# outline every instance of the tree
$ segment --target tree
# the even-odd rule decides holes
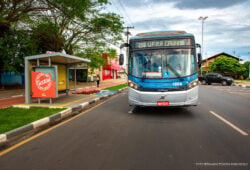
[[[7,31],[9,32],[5,34],[4,35],[4,36],[0,38],[0,65],[1,67],[0,72],[7,71],[13,71],[19,73],[23,72],[24,66],[23,57],[29,55],[33,55],[37,53],[37,47],[35,43],[34,42],[33,38],[30,34],[26,32],[21,30],[12,29]]]
[[[45,11],[53,9],[53,7],[47,5],[47,0],[1,0],[0,3],[0,37],[3,37],[5,33],[9,31],[13,25],[17,25],[21,23],[23,23],[30,22],[31,18],[36,15],[42,11]]]
[[[73,54],[77,50],[80,48],[86,48],[91,47],[102,44],[106,44],[107,42],[111,43],[115,43],[121,39],[121,34],[123,30],[121,19],[119,16],[113,13],[102,13],[103,4],[108,3],[105,0],[101,1],[91,1],[85,5],[83,0],[82,6],[79,4],[69,6],[65,6],[57,7],[61,10],[51,10],[48,14],[44,16],[51,20],[51,24],[53,23],[59,30],[58,34],[60,37],[64,37],[63,49],[69,54]],[[79,13],[74,12],[79,10]]]
[[[52,22],[46,18],[43,18],[37,25],[32,28],[32,36],[34,39],[35,44],[37,44],[37,52],[40,53],[44,53],[47,51],[58,51],[56,52],[62,51],[64,47],[65,39],[61,34],[60,36],[60,27]]]
[[[238,60],[224,56],[220,56],[222,57],[216,58],[214,62],[209,64],[209,70],[211,70],[213,72],[219,72],[223,74],[230,74],[235,75],[239,73],[241,73],[246,70],[245,69],[239,62]]]
[[[0,37],[1,49],[3,49],[0,55],[0,61],[4,61],[0,65],[7,65],[4,67],[10,71],[21,70],[18,68],[21,62],[23,62],[23,56],[32,55],[35,53],[43,53],[49,50],[56,51],[60,51],[63,49],[69,54],[73,54],[78,52],[83,48],[90,48],[91,54],[95,51],[98,53],[93,56],[100,56],[98,50],[92,50],[96,46],[101,46],[105,47],[107,43],[115,43],[121,39],[122,27],[121,17],[113,13],[104,13],[104,8],[108,1],[106,0],[43,0],[2,0],[0,3]],[[9,63],[19,63],[12,67],[10,67]],[[25,52],[24,49],[19,47],[25,47]]]
[[[107,64],[105,58],[104,60],[103,54],[105,54],[110,58],[116,58],[118,54],[117,53],[115,49],[109,48],[103,48],[103,46],[97,46],[90,48],[86,48],[83,52],[76,54],[77,56],[87,58],[91,60],[90,64],[89,65],[91,69],[91,71],[92,73],[94,69],[98,69],[102,66]]]
[[[249,77],[249,73],[250,61],[245,61],[247,62],[244,62],[243,66],[245,69],[245,70],[242,74],[245,79]]]
[[[0,0],[0,74],[4,71],[8,71],[23,72],[24,63],[23,58],[26,56],[32,55],[40,53],[44,53],[48,50],[55,51],[60,51],[64,49],[68,54],[72,54],[76,53],[85,52],[83,56],[92,59],[91,66],[94,68],[98,68],[99,66],[104,64],[102,54],[105,50],[108,42],[113,44],[122,39],[121,34],[123,30],[121,17],[113,13],[105,13],[104,10],[105,6],[108,2],[108,0]],[[114,55],[114,51],[111,50],[109,56]]]
[[[50,10],[50,12],[43,13],[43,19],[38,20],[38,22],[34,22],[34,26],[32,30],[35,38],[38,41],[40,52],[45,52],[46,50],[59,51],[63,49],[69,54],[76,54],[79,56],[91,59],[90,67],[94,69],[106,64],[102,56],[103,53],[107,53],[109,57],[116,57],[117,55],[116,50],[107,48],[107,44],[111,43],[114,44],[118,41],[122,40],[121,35],[123,29],[121,19],[119,16],[113,13],[103,13],[103,5],[108,2],[104,0],[100,1],[91,1],[85,4],[83,3],[87,1],[81,1],[82,5],[76,3],[75,5],[70,2],[67,6],[60,4],[61,3],[52,6],[56,6],[56,10]]]

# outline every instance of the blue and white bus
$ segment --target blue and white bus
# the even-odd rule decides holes
[[[137,34],[136,36],[130,38],[129,44],[122,45],[129,47],[128,68],[128,99],[129,105],[136,106],[196,106],[198,101],[198,64],[200,67],[201,55],[196,55],[196,48],[198,44],[195,44],[195,40],[193,35],[184,31],[161,31],[157,32],[149,32]],[[123,55],[120,56],[120,61],[123,62]]]

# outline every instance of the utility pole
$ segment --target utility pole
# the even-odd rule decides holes
[[[127,26],[129,27],[124,27],[122,28],[126,29],[125,35],[126,37],[126,43],[130,44],[129,43],[129,35],[130,35],[132,34],[128,31],[131,29],[134,29],[134,25],[133,27],[131,27]],[[128,65],[129,53],[128,49],[129,51],[129,47],[127,47],[126,52],[126,72],[128,75]]]

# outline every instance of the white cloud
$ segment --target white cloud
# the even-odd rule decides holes
[[[124,2],[128,6],[124,6],[129,17],[132,21],[136,29],[130,31],[134,34],[141,32],[159,30],[184,30],[195,35],[196,41],[201,44],[201,22],[197,17],[204,16],[208,16],[208,18],[204,24],[204,51],[208,57],[223,51],[231,54],[235,48],[237,56],[240,54],[245,55],[243,57],[247,58],[248,53],[240,52],[249,48],[250,53],[250,2],[244,3],[241,1],[230,0],[216,3],[215,1],[211,1],[212,4],[208,5],[208,8],[204,8],[204,4],[193,4],[193,6],[187,4],[188,0],[180,0],[176,1],[170,0],[164,2],[162,1],[158,2],[150,0],[137,2],[137,7]],[[193,0],[189,1],[195,3],[199,1]],[[126,26],[130,24],[125,21]],[[181,5],[180,5],[182,1],[184,3]],[[186,4],[186,7],[182,6]]]

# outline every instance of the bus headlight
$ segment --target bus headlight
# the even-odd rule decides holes
[[[188,89],[194,88],[194,87],[198,86],[199,83],[198,78],[194,80],[188,84]]]
[[[138,87],[140,86],[130,80],[128,82],[128,86],[132,88],[136,89],[140,88]]]

